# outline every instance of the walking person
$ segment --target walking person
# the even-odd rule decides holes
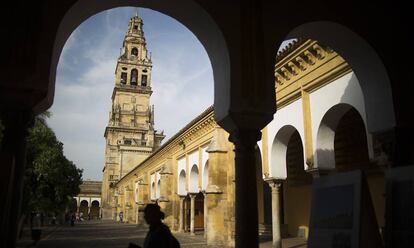
[[[119,214],[119,219],[122,224],[123,221],[123,214],[122,210]]]
[[[70,225],[73,226],[74,226],[75,221],[76,219],[76,215],[73,213],[72,213],[70,221]]]
[[[143,248],[180,248],[180,245],[178,241],[172,234],[170,230],[162,221],[165,217],[165,214],[160,210],[160,206],[157,204],[148,204],[144,210],[144,218],[147,223],[150,227],[145,239],[144,242]],[[128,248],[140,248],[140,246],[130,243]]]

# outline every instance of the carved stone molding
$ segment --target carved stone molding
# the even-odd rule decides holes
[[[223,192],[219,186],[215,185],[209,184],[206,189],[205,192],[207,194],[222,194]]]

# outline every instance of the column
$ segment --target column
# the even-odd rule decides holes
[[[229,166],[233,166],[234,161],[232,155],[229,156],[228,152],[230,147],[230,145],[227,139],[227,135],[223,129],[216,126],[213,137],[207,149],[208,155],[209,170],[208,175],[208,184],[205,192],[206,216],[208,213],[208,216],[205,227],[206,240],[209,247],[225,247],[233,243],[234,239],[232,233],[234,232],[231,218],[233,215],[233,202],[228,202],[228,192],[234,185],[228,185],[226,180],[221,180],[228,177],[229,170]],[[225,211],[230,207],[231,207],[231,211]]]
[[[181,232],[184,232],[184,204],[185,196],[179,196],[180,200],[178,201],[180,201],[179,212],[179,230],[177,231]]]
[[[16,236],[19,226],[18,227],[23,189],[23,183],[26,160],[26,142],[27,130],[32,123],[33,117],[30,111],[13,109],[2,108],[0,115],[1,122],[4,128],[2,131],[2,138],[0,142],[0,164],[2,170],[0,174],[1,187],[0,188],[0,231],[3,237],[0,241],[0,247],[15,247]]]
[[[89,198],[88,207],[88,214],[86,218],[85,216],[85,220],[87,217],[89,221],[90,218],[91,210],[91,206],[92,202],[91,204],[91,198]]]
[[[201,192],[203,193],[203,198],[204,196],[203,203],[203,212],[204,218],[203,222],[204,226],[204,237],[206,240],[207,236],[207,220],[208,222],[207,215],[207,206],[206,195],[205,191]]]
[[[269,185],[271,187],[272,195],[272,238],[273,236],[272,248],[282,248],[281,241],[280,218],[280,204],[279,206],[280,200],[280,190],[282,182],[283,181],[279,180],[271,178],[272,179],[267,179],[266,181]]]
[[[190,196],[191,203],[190,216],[190,231],[191,235],[195,235],[194,226],[194,222],[195,206],[195,200],[196,194],[192,194],[188,195]]]
[[[258,141],[261,137],[261,133],[259,130],[249,129],[239,129],[230,134],[229,140],[235,144],[235,188],[236,194],[235,215],[236,219],[235,232],[235,246],[238,248],[258,248],[258,217],[257,194],[255,159],[255,147]]]
[[[187,198],[184,198],[183,211],[184,209],[183,216],[183,228],[184,232],[188,232],[189,231],[188,228],[188,207],[189,209]]]
[[[144,215],[145,204],[143,203],[138,203],[137,216],[138,214],[138,226],[141,227],[147,227],[147,224],[144,217],[145,213]]]
[[[139,206],[137,201],[135,204],[135,221],[136,219],[135,224],[138,225],[139,223]]]

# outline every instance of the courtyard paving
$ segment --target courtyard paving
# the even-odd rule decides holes
[[[74,227],[66,226],[62,226],[46,227],[42,232],[42,238],[34,247],[27,229],[22,239],[18,242],[17,247],[22,248],[27,247],[50,248],[67,248],[71,247],[84,248],[127,248],[129,243],[132,242],[142,246],[146,234],[149,229],[143,228],[138,228],[133,224],[118,223],[111,221],[87,221],[76,223]],[[207,247],[206,242],[202,233],[191,235],[187,233],[174,233],[174,235],[179,241],[182,247],[187,247],[202,248]],[[283,241],[283,247],[298,248],[306,247],[304,240],[298,239],[291,239]],[[260,248],[271,248],[271,241],[260,243]]]

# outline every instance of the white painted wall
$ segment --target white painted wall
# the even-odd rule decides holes
[[[201,153],[202,159],[201,169],[202,177],[202,189],[205,190],[208,184],[208,171],[209,170],[205,171],[205,167],[206,163],[208,160],[208,154],[207,152],[208,146],[206,146],[202,148],[202,155]]]
[[[198,149],[195,150],[188,154],[188,169],[189,167],[188,178],[189,182],[188,184],[189,188],[188,191],[191,192],[198,192],[198,177],[201,170],[200,168],[199,161],[199,156],[201,155]],[[191,173],[193,172],[191,171],[194,165],[196,165],[197,169],[197,173],[195,174]]]
[[[149,177],[151,177],[150,190],[150,196],[152,200],[155,200],[155,196],[156,182],[156,174],[154,173]]]
[[[269,176],[280,179],[286,179],[287,175],[287,170],[285,166],[281,166],[276,164],[275,159],[275,155],[273,150],[274,140],[275,142],[276,135],[281,128],[287,125],[293,126],[299,133],[302,141],[302,145],[304,146],[304,134],[302,106],[302,100],[300,99],[295,101],[281,109],[280,109],[275,113],[274,118],[271,123],[268,124],[268,137],[269,159],[268,157],[269,165]],[[259,147],[261,148],[261,144]]]
[[[190,153],[189,152],[188,159],[189,167],[190,171],[192,167],[195,163],[196,164],[200,172],[199,163],[199,155],[200,157],[199,152],[198,150],[199,149],[195,150]]]
[[[368,149],[371,158],[373,155],[371,135],[368,133],[367,126],[366,110],[365,106],[363,93],[355,74],[351,72],[329,84],[311,93],[310,94],[311,113],[312,125],[312,131],[313,151],[315,155],[314,159],[315,167],[319,166],[316,151],[318,148],[318,132],[322,120],[327,111],[337,104],[344,103],[353,106],[360,114],[364,122],[367,135]]]
[[[177,174],[179,175],[181,171],[182,170],[186,171],[186,160],[185,156],[181,158],[177,161],[177,172],[178,172]]]
[[[178,181],[177,179],[178,185],[177,187],[178,191],[178,195],[182,195],[182,196],[187,194],[186,187],[186,175],[185,170],[181,170],[178,174]],[[183,172],[184,174],[184,178],[180,178],[180,177]]]
[[[155,174],[155,191],[156,193],[155,196],[157,200],[160,196],[160,186],[159,182],[161,178],[160,173],[160,171],[157,171]]]
[[[139,184],[137,180],[134,184],[134,198],[136,203],[138,203],[139,199]]]
[[[199,192],[199,173],[198,166],[194,164],[195,165],[192,165],[190,169],[189,182],[189,187],[188,191],[192,193],[196,193]]]

